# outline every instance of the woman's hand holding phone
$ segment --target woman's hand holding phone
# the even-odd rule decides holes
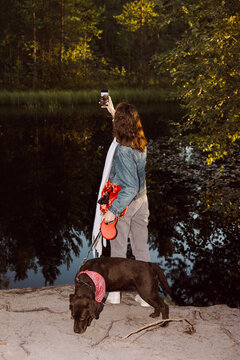
[[[107,109],[114,119],[115,113],[115,111],[111,97],[109,95],[109,99],[108,102],[105,107],[106,109],[107,107]]]
[[[101,108],[106,108],[112,116],[114,119],[115,113],[115,111],[112,100],[109,94],[108,95],[108,101],[104,103],[100,101]]]

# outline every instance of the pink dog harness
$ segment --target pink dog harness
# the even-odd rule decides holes
[[[84,273],[88,275],[94,283],[96,289],[95,294],[95,299],[97,302],[101,302],[105,294],[106,288],[105,281],[102,275],[94,271],[91,271],[87,270],[85,271],[81,271],[78,275],[79,277],[79,275]]]

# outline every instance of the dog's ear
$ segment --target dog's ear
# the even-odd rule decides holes
[[[89,302],[89,312],[91,317],[97,319],[99,318],[100,308],[101,308],[101,304],[94,300],[93,300]]]

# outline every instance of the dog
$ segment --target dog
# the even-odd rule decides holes
[[[158,317],[162,312],[162,318],[165,319],[169,318],[169,308],[160,297],[158,287],[158,282],[160,282],[162,289],[171,296],[172,292],[162,269],[158,265],[153,263],[122,258],[101,257],[87,261],[80,269],[75,278],[75,293],[69,296],[70,302],[69,306],[74,323],[74,332],[82,334],[91,323],[93,319],[98,319],[99,315],[103,308],[101,301],[106,291],[118,291],[135,289],[146,302],[154,308],[154,312],[150,314],[150,317]],[[100,280],[100,286],[92,276],[97,276]],[[95,297],[102,293],[99,298]]]

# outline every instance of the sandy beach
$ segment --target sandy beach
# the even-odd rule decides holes
[[[73,321],[70,316],[69,305],[69,295],[75,288],[71,285],[33,289],[29,288],[25,289],[0,290],[0,359],[7,360],[20,360],[24,359],[39,360],[65,360],[82,359],[94,360],[99,359],[110,360],[121,360],[126,357],[132,360],[160,359],[169,360],[240,360],[240,309],[230,308],[225,305],[218,305],[207,307],[178,306],[170,305],[170,319],[174,319],[165,327],[156,325],[131,335],[129,334],[149,324],[159,322],[160,318],[153,319],[148,316],[153,309],[142,307],[134,301],[134,293],[123,293],[121,303],[117,305],[106,304],[98,320],[94,320],[83,335],[73,333]]]

